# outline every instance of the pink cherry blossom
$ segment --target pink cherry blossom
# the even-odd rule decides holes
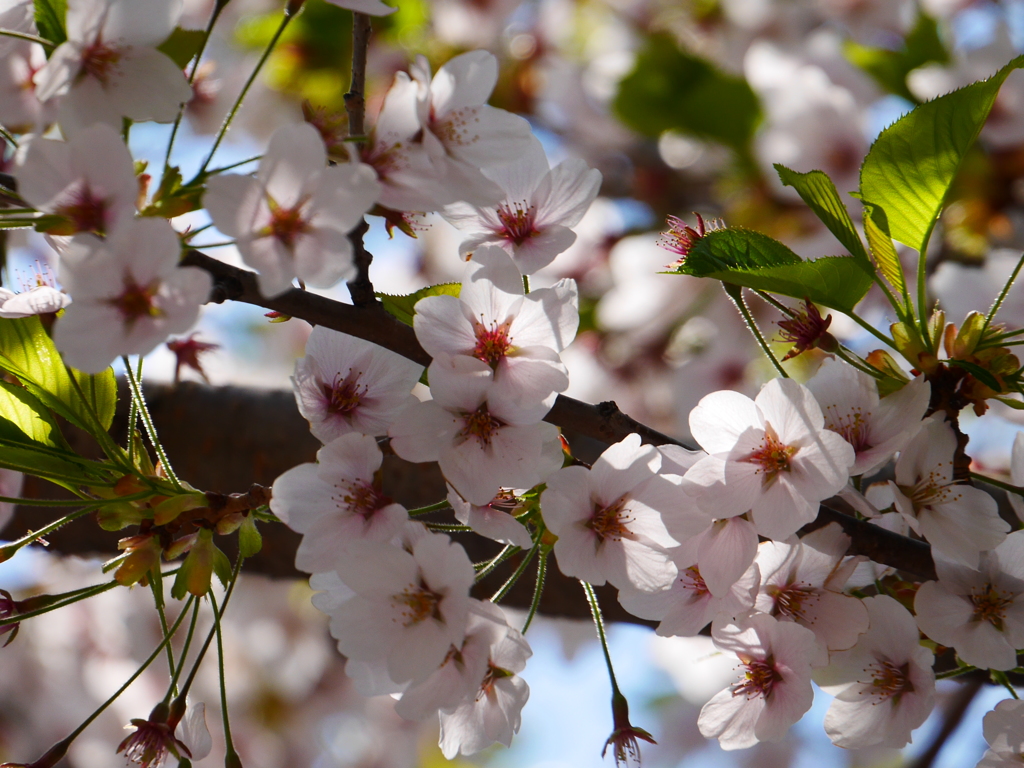
[[[495,370],[494,380],[507,398],[528,409],[535,409],[538,420],[551,407],[557,394],[568,388],[569,378],[558,354],[573,340],[578,323],[578,300],[574,281],[562,280],[553,287],[525,293],[521,275],[507,253],[495,246],[479,250],[476,259],[468,265],[459,296],[441,295],[423,298],[416,304],[414,322],[417,338],[428,354],[464,355],[482,361]]]
[[[260,162],[255,178],[234,174],[215,176],[208,181],[204,204],[218,229],[237,240],[237,247],[245,263],[257,270],[261,293],[273,297],[288,289],[296,277],[313,287],[326,288],[355,275],[349,233],[376,201],[380,188],[371,169],[357,162],[328,167],[326,151],[320,135],[310,124],[286,125],[275,132]]]
[[[540,422],[536,408],[524,409],[503,396],[503,391],[494,385],[494,372],[485,362],[468,356],[438,353],[427,371],[434,400],[412,403],[399,413],[389,431],[392,449],[401,457],[414,462],[438,461],[444,477],[471,504],[487,505],[502,487],[530,488],[543,481],[562,465],[562,452],[557,427]]]
[[[499,542],[528,549],[533,545],[533,540],[527,528],[512,516],[520,508],[520,501],[512,490],[500,489],[493,499],[485,505],[472,504],[463,499],[453,487],[449,486],[447,498],[457,520],[473,529],[476,533]]]
[[[517,673],[522,672],[532,652],[523,636],[515,629],[505,626],[491,642],[486,671],[476,690],[468,696],[455,708],[442,710],[440,714],[441,731],[439,745],[444,756],[450,760],[460,754],[468,756],[476,753],[496,742],[509,746],[513,735],[518,732],[521,720],[521,711],[529,696],[529,687]]]
[[[58,279],[74,300],[57,323],[54,332],[54,342],[68,364],[85,372],[96,373],[106,368],[118,355],[147,354],[169,336],[186,332],[198,317],[200,306],[208,297],[212,283],[209,273],[194,267],[179,267],[180,240],[167,220],[148,218],[123,223],[104,240],[89,234],[76,235],[60,263]]]
[[[852,649],[831,654],[828,668],[815,673],[815,680],[825,691],[837,694],[826,715],[824,728],[835,745],[847,748],[875,746],[901,748],[910,741],[911,732],[925,721],[935,704],[935,683],[932,651],[919,644],[919,634],[911,614],[890,596],[882,595],[866,598],[864,602],[871,626]]]
[[[979,569],[970,568],[936,554],[933,558],[939,579],[922,584],[915,597],[914,608],[919,628],[930,638],[943,645],[953,647],[964,662],[983,669],[1009,670],[1017,666],[1016,649],[1024,647],[1024,530],[1012,533],[993,551],[980,553]]]
[[[63,128],[80,128],[102,121],[119,130],[122,116],[137,121],[171,122],[176,118],[180,105],[191,99],[191,89],[181,69],[167,56],[156,49],[172,32],[181,13],[181,0],[79,0],[69,4],[66,18],[67,40],[55,49],[46,64],[35,76],[38,98],[43,102],[61,96],[60,121]]]
[[[98,124],[72,134],[67,142],[35,137],[20,149],[17,175],[20,194],[38,210],[61,217],[62,223],[49,230],[66,236],[79,232],[92,232],[103,235],[135,215],[139,189],[132,158],[119,133],[108,125]]]
[[[460,202],[446,207],[442,214],[452,224],[468,233],[469,237],[459,247],[460,254],[467,259],[481,246],[496,245],[508,251],[523,274],[532,274],[548,264],[575,241],[576,235],[570,228],[579,223],[596,196],[601,182],[601,174],[580,160],[567,160],[551,169],[539,140],[532,140],[529,151],[507,165],[484,169],[484,175],[498,184],[504,193],[504,199],[494,207],[479,207]]]
[[[755,608],[776,617],[781,621],[794,621],[814,632],[819,642],[830,651],[850,649],[868,628],[867,612],[861,600],[840,592],[860,560],[852,558],[843,559],[851,540],[835,522],[796,541],[782,542],[765,542],[760,545],[756,562],[761,572],[761,584]]]
[[[37,97],[33,79],[36,72],[46,64],[45,50],[38,44],[5,36],[0,39],[0,124],[14,133],[43,132],[54,119],[56,112],[54,104],[43,105]],[[0,3],[0,28],[34,35],[38,35],[34,17],[34,4],[26,0]]]
[[[872,500],[879,508],[892,504],[903,515],[912,530],[927,539],[937,552],[972,568],[977,568],[979,552],[999,546],[1010,526],[999,517],[996,501],[983,491],[953,479],[953,463],[956,439],[951,427],[938,417],[930,417],[900,455],[895,468],[895,479],[874,492]]]
[[[1024,701],[1010,698],[999,702],[993,711],[986,714],[983,721],[983,733],[989,748],[975,768],[1018,768],[1024,764]]]
[[[759,538],[755,527],[745,516],[735,516],[712,521],[705,530],[684,541],[674,553],[676,562],[692,562],[698,569],[707,588],[714,597],[723,598],[729,594],[733,586],[748,570],[757,555]],[[687,480],[684,476],[684,489]]]
[[[367,341],[316,325],[310,333],[306,346],[306,355],[297,361],[292,381],[299,412],[309,421],[311,432],[324,443],[350,432],[372,435],[384,435],[398,410],[412,399],[411,391],[424,371],[423,367],[398,354]]]
[[[332,609],[330,627],[342,654],[358,661],[385,661],[389,678],[399,684],[429,674],[440,666],[452,646],[461,647],[465,635],[469,608],[469,590],[474,580],[473,568],[463,548],[445,536],[430,534],[415,542],[411,552],[386,544],[367,544],[348,551],[336,559],[335,568],[344,584],[356,594]]]
[[[311,573],[331,569],[339,553],[361,545],[366,541],[387,542],[397,535],[408,518],[406,509],[386,496],[375,477],[382,464],[383,456],[374,438],[356,433],[348,433],[326,444],[317,454],[317,463],[302,464],[284,473],[274,482],[271,510],[294,530],[304,534],[296,556],[296,567]]]
[[[883,399],[879,398],[875,379],[840,361],[826,360],[818,372],[806,385],[820,405],[824,416],[826,428],[838,433],[854,447],[856,458],[850,470],[850,475],[870,474],[879,468],[907,444],[920,424],[928,407],[931,387],[923,377],[917,378]]]
[[[845,485],[855,457],[853,448],[837,434],[824,428],[823,413],[809,391],[792,380],[779,378],[766,383],[754,401],[739,393],[728,391],[715,392],[703,398],[690,415],[690,431],[709,455],[698,462],[687,472],[686,479],[699,505],[712,515],[719,518],[742,514],[750,510],[759,534],[777,540],[784,539],[817,516],[817,503],[839,491]]]
[[[680,489],[682,480],[678,475],[658,475],[662,457],[656,447],[642,445],[640,436],[634,433],[607,449],[589,470],[578,465],[561,469],[547,480],[547,487],[541,497],[542,514],[549,529],[559,537],[554,546],[554,553],[560,569],[564,574],[598,585],[609,582],[619,588],[653,592],[669,588],[678,574],[669,550],[679,544],[669,531],[665,519],[671,516],[686,517],[691,527],[700,531],[710,522],[699,511],[689,515],[678,511],[679,506],[687,506],[688,498]]]
[[[828,662],[828,652],[817,643],[814,634],[802,626],[788,622],[779,622],[770,616],[758,612],[735,623],[712,626],[712,637],[717,647],[739,656],[741,676],[737,683],[715,695],[702,709],[698,721],[700,732],[707,738],[718,738],[723,750],[746,749],[760,741],[780,741],[787,731],[810,707],[813,697],[811,682],[811,667],[824,667]]]

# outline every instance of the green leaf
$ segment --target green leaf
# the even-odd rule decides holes
[[[5,468],[48,479],[68,487],[112,485],[103,466],[96,463],[81,459],[73,454],[39,445],[18,444],[17,436],[18,428],[6,419],[0,419],[0,467]]]
[[[995,376],[989,371],[976,364],[964,360],[952,359],[948,361],[949,365],[963,369],[972,375],[986,386],[996,392],[1002,391],[1003,387]]]
[[[865,232],[871,253],[878,269],[889,283],[903,294],[905,290],[905,279],[901,263],[890,234],[886,215],[883,209],[864,200],[863,207],[863,217]]]
[[[708,61],[681,50],[671,36],[660,34],[650,37],[638,56],[633,69],[620,83],[613,105],[614,112],[625,124],[643,135],[656,137],[666,130],[675,130],[701,138],[717,141],[743,153],[748,150],[754,132],[761,118],[760,104],[756,95],[744,79],[721,71]]]
[[[911,71],[928,63],[948,64],[949,54],[939,36],[938,26],[935,19],[920,13],[915,27],[908,33],[900,50],[866,46],[851,40],[844,43],[844,54],[851,63],[865,71],[885,90],[914,103],[918,101],[907,87],[906,78]]]
[[[55,45],[59,45],[67,40],[65,23],[66,11],[66,0],[33,0],[35,20],[40,36],[50,41]]]
[[[232,567],[230,562],[226,555],[218,548],[214,545],[213,550],[213,563],[212,561],[213,572],[224,587],[227,587],[231,579],[232,573]]]
[[[728,228],[710,232],[699,240],[675,272],[720,280],[725,282],[815,302],[846,312],[851,311],[869,289],[872,281],[862,262],[852,257],[836,256],[805,261],[783,244],[761,233],[740,228]]]
[[[77,426],[92,433],[95,429],[93,412],[104,430],[108,429],[113,419],[116,402],[116,382],[110,369],[94,376],[75,371],[75,379],[81,387],[85,400],[81,397],[52,341],[43,328],[38,316],[17,319],[0,319],[0,368],[18,377],[34,395],[50,408]]]
[[[834,184],[827,174],[819,170],[814,170],[807,173],[799,173],[777,163],[774,166],[783,184],[794,188],[809,207],[848,251],[853,256],[867,261],[867,255],[847,209],[843,203]]]
[[[262,537],[256,526],[254,517],[250,514],[245,517],[239,529],[239,553],[244,558],[249,558],[259,553],[262,548]]]
[[[203,42],[205,35],[204,30],[190,30],[176,27],[171,34],[157,49],[172,59],[180,69],[184,69],[187,65],[198,52]]]
[[[461,288],[461,283],[446,283],[426,287],[408,295],[400,296],[394,296],[380,293],[376,294],[381,301],[385,310],[399,320],[407,325],[413,326],[414,309],[415,305],[420,299],[430,296],[444,295],[459,296]]]
[[[942,208],[945,197],[965,154],[980,132],[1003,82],[1011,71],[1024,65],[1024,56],[1018,56],[989,79],[972,84],[922,105],[883,131],[872,146],[861,169],[860,192],[863,199],[883,208],[887,216],[892,237],[920,251],[926,244],[925,240]]]
[[[46,406],[26,390],[8,382],[0,380],[0,416],[18,428],[29,441],[54,448],[63,442],[59,429]]]

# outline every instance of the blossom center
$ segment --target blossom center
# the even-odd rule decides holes
[[[955,483],[950,483],[938,469],[930,472],[912,486],[899,486],[900,490],[907,496],[912,503],[915,511],[937,504],[944,504],[957,501],[962,495],[950,489]]]
[[[422,581],[417,585],[410,584],[405,591],[392,596],[392,603],[401,607],[402,626],[409,627],[429,618],[444,622],[439,607],[444,595],[429,589]]]
[[[999,631],[1003,631],[1004,627],[1003,623],[1007,607],[1012,604],[1013,598],[1005,593],[996,590],[992,584],[988,584],[983,592],[972,594],[970,598],[974,608],[971,620],[977,622],[984,621],[990,623]]]
[[[680,572],[679,578],[684,588],[692,592],[694,597],[701,598],[711,594],[707,586],[696,565],[687,568]]]
[[[131,325],[141,318],[152,318],[161,316],[164,312],[154,304],[154,299],[159,289],[159,281],[154,281],[144,287],[136,283],[133,277],[126,275],[124,281],[124,290],[119,296],[106,300],[109,304],[118,310],[127,324]]]
[[[790,460],[799,450],[797,446],[787,445],[781,442],[771,426],[767,424],[762,446],[744,460],[759,466],[757,472],[763,474],[763,485],[767,487],[782,472],[788,472],[792,470]]]
[[[107,86],[114,68],[121,58],[123,53],[120,49],[104,43],[101,39],[97,40],[83,50],[80,67],[84,76],[92,77],[99,81],[103,86]]]
[[[830,406],[826,409],[827,419],[826,427],[842,436],[847,442],[851,444],[857,453],[861,453],[873,447],[869,438],[868,421],[864,414],[858,409],[852,412],[843,414],[839,413],[836,406]]]
[[[912,693],[915,689],[908,676],[909,664],[898,667],[888,661],[880,661],[867,668],[872,676],[871,684],[873,692],[879,696],[881,700],[893,700],[894,704],[898,704],[901,696],[905,693]]]
[[[586,524],[594,533],[599,542],[604,542],[607,538],[617,542],[623,538],[630,538],[631,534],[627,525],[634,520],[626,511],[626,498],[622,497],[611,504],[604,507],[594,503],[594,512],[591,518]]]
[[[473,413],[464,414],[464,426],[457,436],[463,439],[475,438],[485,447],[489,446],[493,437],[505,424],[489,413],[486,403],[482,403]]]
[[[536,210],[535,206],[527,206],[524,200],[510,205],[502,203],[497,207],[497,214],[502,226],[501,235],[508,241],[518,246],[523,244],[526,240],[539,233],[534,224]]]
[[[362,482],[348,483],[338,486],[342,491],[339,501],[348,508],[351,513],[369,519],[375,512],[392,503],[391,499],[382,493],[370,483]]]
[[[270,209],[270,220],[259,235],[273,237],[283,244],[287,249],[293,249],[299,237],[312,231],[312,227],[304,216],[304,209],[306,200],[300,200],[295,206],[288,208],[281,206],[268,196],[268,205]]]
[[[58,215],[68,219],[73,227],[72,232],[96,232],[101,234],[105,233],[108,202],[103,197],[95,195],[87,182],[83,180],[69,192],[67,202],[57,207],[54,212]]]
[[[814,596],[815,592],[813,588],[801,586],[797,584],[790,584],[782,586],[772,586],[768,588],[768,594],[774,599],[775,615],[781,615],[796,620],[803,618],[804,608],[804,601]]]
[[[475,327],[476,344],[471,355],[495,368],[501,360],[505,358],[512,345],[508,335],[509,325],[508,322],[489,328],[479,323]]]
[[[767,699],[770,695],[775,684],[781,681],[782,677],[775,668],[773,656],[763,660],[753,659],[743,662],[746,670],[743,680],[732,687],[732,692],[734,696],[742,695],[749,699],[760,697]]]
[[[127,761],[137,763],[144,768],[155,768],[163,764],[168,754],[191,757],[191,753],[187,746],[174,737],[168,724],[164,723],[156,723],[134,718],[131,723],[137,730],[123,740],[116,751],[123,752]]]
[[[336,377],[332,385],[323,385],[323,391],[327,401],[327,411],[332,414],[341,415],[348,415],[357,409],[366,393],[369,387],[359,385],[359,374],[353,376],[350,370],[348,377],[342,380],[340,376]]]

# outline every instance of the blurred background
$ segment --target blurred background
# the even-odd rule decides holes
[[[553,163],[578,156],[603,173],[602,193],[577,228],[577,242],[534,278],[535,286],[572,276],[581,290],[581,333],[563,357],[572,374],[569,395],[590,402],[613,400],[629,415],[670,434],[686,437],[689,410],[708,392],[728,387],[752,394],[772,373],[716,282],[660,273],[675,257],[654,245],[668,213],[694,222],[691,212],[769,233],[807,258],[842,253],[841,247],[771,169],[776,161],[799,171],[825,170],[841,192],[856,189],[859,164],[877,133],[917,103],[987,76],[1024,49],[1024,3],[952,0],[397,0],[398,11],[374,22],[367,87],[370,123],[394,74],[422,53],[435,69],[457,53],[483,47],[499,57],[501,75],[491,103],[528,117]],[[349,687],[323,618],[309,603],[308,585],[244,577],[227,621],[228,682],[236,743],[247,768],[429,768],[445,764],[435,745],[437,725],[401,722],[387,698],[364,700]],[[27,759],[64,736],[129,675],[160,638],[146,592],[120,590],[27,623],[14,643],[0,652],[0,760]],[[845,751],[832,747],[820,726],[830,698],[818,691],[813,709],[780,743],[729,755],[699,736],[695,720],[701,705],[731,680],[732,665],[704,639],[661,639],[643,627],[615,626],[611,650],[637,723],[661,742],[643,751],[648,766],[878,766],[915,765],[943,724],[942,704],[903,754],[884,750]],[[964,163],[930,253],[930,290],[953,322],[989,305],[1024,249],[1024,73],[1016,72],[1005,82],[980,141]],[[495,748],[458,764],[517,768],[586,768],[613,763],[599,754],[611,727],[608,684],[590,623],[541,619],[528,636],[535,653],[524,674],[532,694],[512,749]],[[303,119],[303,104],[341,116],[349,78],[351,14],[319,0],[309,0],[269,62],[217,157],[220,166],[258,156],[275,127]],[[280,1],[232,0],[217,26],[173,158],[188,179],[280,18]],[[259,308],[231,304],[205,308],[197,339],[220,346],[201,360],[211,384],[284,389],[310,328],[299,320],[270,324]],[[434,214],[414,221],[416,238],[387,234],[380,219],[372,218],[366,245],[375,256],[371,275],[377,291],[398,294],[461,277],[457,231]],[[0,566],[0,587],[19,595],[58,591],[102,580],[98,563],[31,550]],[[145,716],[164,685],[159,670],[141,680],[75,744],[68,763],[79,768],[109,766],[128,719]],[[1005,471],[1020,412],[995,410],[983,420],[963,420],[976,466],[992,474]],[[971,767],[982,754],[981,715],[1007,694],[994,688],[982,692],[931,765],[943,768]],[[9,236],[5,285],[31,284],[51,260],[41,236]],[[160,168],[170,126],[140,125],[130,134],[134,154]],[[221,732],[215,664],[198,683],[216,744]],[[878,342],[838,314],[830,330],[864,355]],[[173,378],[175,355],[161,347],[145,362],[148,380]],[[1024,293],[1013,290],[999,317],[1016,328],[1024,324]],[[207,0],[186,0],[186,26],[202,28],[213,4]],[[807,378],[821,361],[816,350],[787,363],[796,378]],[[887,326],[884,304],[870,293],[859,310],[870,322]],[[773,330],[774,309],[753,305],[766,330]],[[209,223],[202,213],[181,218],[179,229]],[[232,247],[209,253],[240,264]],[[860,220],[856,199],[846,198],[855,222]],[[326,294],[347,301],[344,285]],[[950,682],[942,694],[955,700],[957,685]]]

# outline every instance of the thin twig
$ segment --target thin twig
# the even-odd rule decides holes
[[[363,136],[365,132],[365,86],[368,50],[371,28],[370,17],[365,14],[353,12],[352,62],[351,84],[349,90],[344,96],[345,106],[348,117],[350,139]],[[353,248],[353,259],[357,272],[356,276],[347,283],[353,303],[360,307],[374,305],[377,301],[369,274],[369,270],[373,256],[365,248],[363,239],[369,227],[365,219],[348,235]]]

